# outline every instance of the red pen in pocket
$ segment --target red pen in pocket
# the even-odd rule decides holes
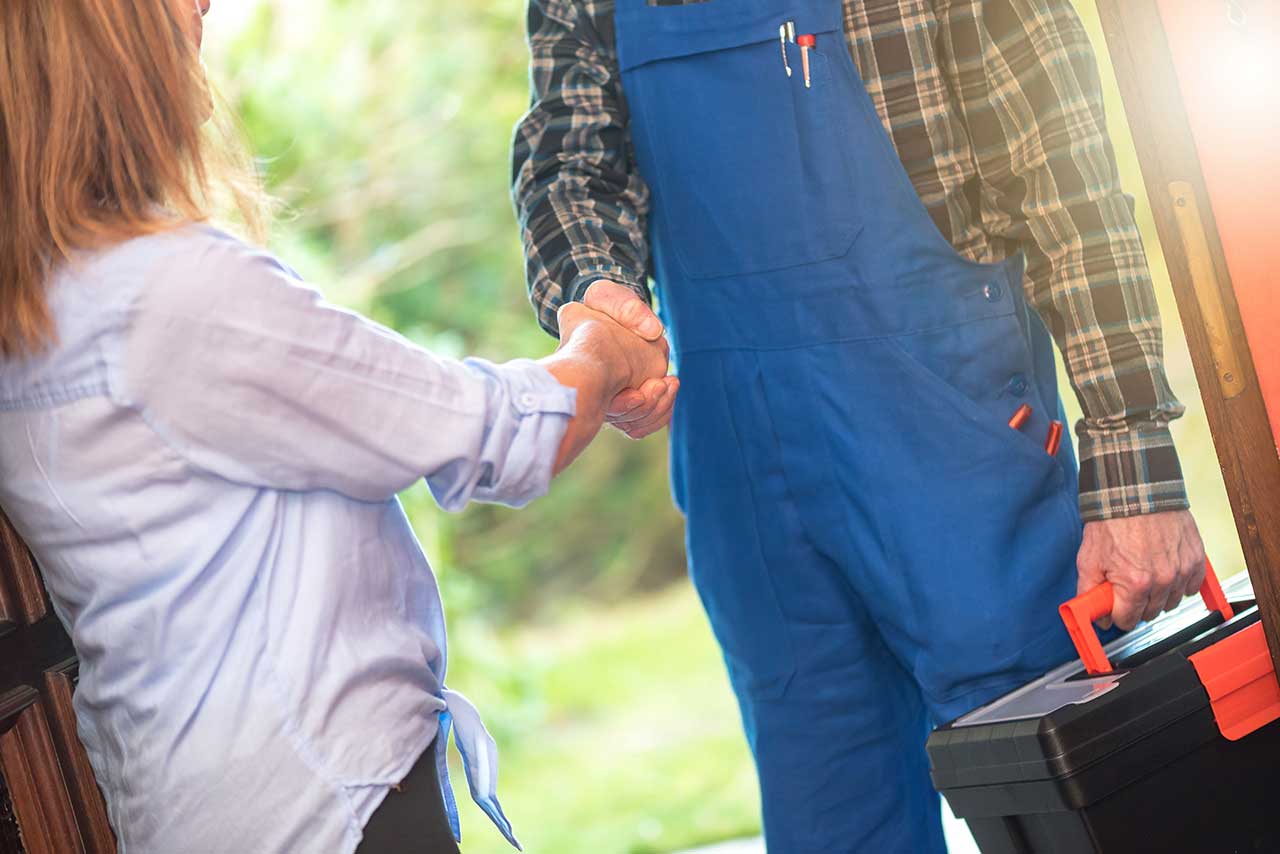
[[[810,49],[816,47],[816,37],[812,34],[803,34],[796,37],[796,43],[800,46],[803,72],[805,84],[805,88],[811,88],[811,83],[810,64],[809,53]]]
[[[1051,456],[1056,457],[1059,451],[1063,434],[1064,426],[1061,421],[1055,420],[1051,422],[1045,448],[1046,452]]]
[[[1024,427],[1031,417],[1033,413],[1033,408],[1027,404],[1022,404],[1014,413],[1009,422],[1009,427],[1014,430],[1020,430]]]

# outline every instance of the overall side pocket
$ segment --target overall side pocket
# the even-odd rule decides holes
[[[729,399],[721,353],[697,354],[682,366],[682,404],[693,428],[684,432],[678,452],[684,464],[687,540],[691,577],[709,617],[737,692],[771,700],[782,697],[796,670],[796,657],[788,622],[779,604],[776,576],[782,569],[762,540],[761,529],[771,523],[771,513],[753,476],[753,462],[741,431],[764,429],[753,418],[744,423],[741,400],[736,407]],[[737,386],[747,385],[751,378],[734,376]]]

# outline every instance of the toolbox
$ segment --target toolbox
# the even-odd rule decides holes
[[[1242,573],[1222,589],[1209,572],[1203,602],[1194,600],[1102,648],[1092,630],[1090,620],[1110,610],[1109,590],[1075,600],[1062,608],[1082,657],[934,732],[928,743],[933,780],[957,816],[966,820],[983,854],[1087,854],[1280,852],[1280,692],[1247,573]]]

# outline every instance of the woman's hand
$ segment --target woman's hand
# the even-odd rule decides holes
[[[665,339],[645,340],[606,315],[578,303],[569,303],[560,308],[559,321],[561,344],[555,353],[541,362],[561,384],[577,390],[577,411],[562,442],[555,469],[558,474],[592,441],[607,417],[610,403],[624,390],[639,388],[649,381],[666,377],[669,363],[669,350]],[[650,418],[660,426],[666,423],[675,399],[674,390]]]

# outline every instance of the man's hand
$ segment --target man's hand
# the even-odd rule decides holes
[[[561,337],[558,353],[596,361],[602,372],[607,398],[601,402],[604,412],[616,396],[626,389],[639,387],[658,378],[665,377],[669,361],[669,348],[663,337],[650,340],[638,336],[606,314],[582,304],[568,303],[560,308],[558,322]]]
[[[665,427],[669,422],[679,387],[679,378],[664,375],[623,391],[609,403],[606,420],[633,439],[640,439]],[[609,317],[644,340],[652,342],[660,341],[664,333],[663,325],[646,303],[629,288],[611,281],[601,280],[590,285],[584,297],[584,305]]]
[[[1086,523],[1078,558],[1078,593],[1082,593],[1108,580],[1114,586],[1114,606],[1111,618],[1098,621],[1106,629],[1113,622],[1123,630],[1130,630],[1141,621],[1153,619],[1163,611],[1172,610],[1184,597],[1198,592],[1205,578],[1205,550],[1194,519],[1189,511],[1172,511]]]
[[[590,443],[604,422],[611,402],[624,390],[643,386],[646,382],[667,376],[669,353],[665,339],[647,341],[603,314],[577,303],[568,303],[561,308],[559,314],[560,344],[555,354],[541,362],[560,383],[577,390],[577,411],[565,434],[555,466],[555,472],[559,473]]]

